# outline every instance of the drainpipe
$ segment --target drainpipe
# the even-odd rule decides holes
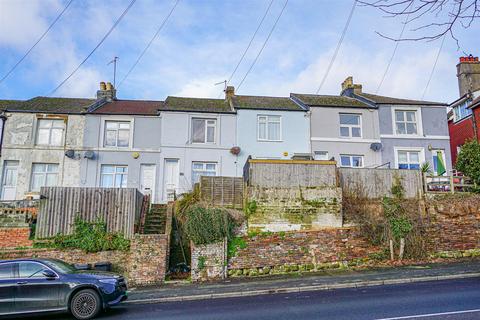
[[[5,125],[7,118],[3,113],[0,115],[0,119],[2,122],[2,126],[0,140],[0,156],[1,156],[3,144],[4,137]]]

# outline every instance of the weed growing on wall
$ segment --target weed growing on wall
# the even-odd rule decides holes
[[[86,252],[96,252],[110,250],[118,250],[125,251],[129,250],[130,244],[129,240],[124,238],[123,234],[117,233],[112,233],[107,231],[106,223],[100,218],[92,222],[86,221],[77,216],[74,222],[74,231],[72,234],[68,235],[59,234],[53,238],[51,242],[42,245],[61,249],[68,248],[82,249]]]
[[[227,256],[229,259],[236,256],[239,249],[244,249],[247,247],[247,243],[244,238],[240,237],[234,237],[228,242],[227,255]]]

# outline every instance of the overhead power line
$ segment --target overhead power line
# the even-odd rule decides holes
[[[103,43],[124,17],[128,12],[131,7],[133,6],[136,1],[137,0],[132,0],[130,3],[122,13],[118,19],[117,17],[117,19],[112,26],[100,41],[86,57],[61,83],[48,95],[50,96],[52,95],[69,80],[81,67],[93,54]]]
[[[134,64],[133,64],[124,77],[120,82],[118,86],[119,87],[121,86],[123,82],[127,79],[130,74],[135,68],[142,58],[153,42],[157,37],[174,11],[180,1],[181,0],[176,0],[176,1],[166,17],[164,19],[159,27],[155,33],[141,53],[138,57]]]
[[[382,86],[387,74],[395,56],[397,50],[400,42],[398,40],[395,44],[395,46],[391,57],[384,72],[380,82],[376,89],[375,94],[377,94]],[[402,38],[407,24],[409,19],[410,14],[407,14],[405,21],[400,34],[399,39],[401,39]]]
[[[338,43],[337,44],[336,48],[325,73],[319,86],[316,91],[316,94],[320,93],[319,92],[322,88],[325,83],[327,78],[334,63],[338,54],[340,48],[345,36],[347,31],[354,12],[356,7],[357,1],[358,0],[354,0],[353,5],[351,9],[345,25]]]
[[[239,66],[243,60],[252,44],[256,36],[266,17],[274,1],[275,0],[271,0],[261,20],[251,38],[241,57],[227,81],[227,85],[230,82],[237,70]]]
[[[249,68],[239,84],[237,88],[238,89],[240,88],[249,74],[253,68],[257,61],[267,44],[271,36],[287,5],[289,0],[286,0],[281,10],[272,27],[269,33],[262,46],[257,55],[251,64]]]
[[[40,43],[47,34],[53,27],[56,23],[62,16],[72,3],[75,0],[70,0],[64,8],[60,13],[53,21],[45,31],[39,38],[25,53],[7,73],[0,79],[0,83],[2,83],[22,62],[30,53],[37,45],[39,43]]]
[[[429,87],[431,81],[433,77],[441,52],[443,48],[446,36],[446,33],[442,38],[441,44],[438,50],[433,66],[426,85],[422,94],[421,100],[423,100]]]

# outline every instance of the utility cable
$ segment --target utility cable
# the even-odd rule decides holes
[[[382,86],[387,74],[392,63],[394,58],[400,42],[398,41],[396,41],[394,49],[391,57],[384,72],[380,82],[376,89],[375,94],[379,94],[378,93],[381,87]],[[407,13],[406,19],[402,28],[399,38],[400,39],[402,38],[410,15],[408,14]]]
[[[124,17],[128,12],[131,7],[133,6],[136,1],[137,0],[132,0],[130,3],[122,13],[118,19],[117,17],[117,19],[109,30],[100,41],[87,56],[67,77],[48,95],[51,96],[70,79],[81,67],[93,54],[103,43]]]
[[[239,89],[253,68],[257,61],[267,44],[267,43],[271,36],[287,5],[289,0],[286,0],[284,5],[281,10],[272,27],[269,33],[262,46],[257,55],[251,64],[249,68],[239,84],[237,88],[238,89]]]
[[[446,36],[446,33],[442,38],[441,44],[439,48],[430,74],[426,85],[422,94],[421,100],[423,100],[429,87],[431,81],[433,77],[441,52],[443,48]]]
[[[316,91],[316,94],[320,93],[319,92],[322,88],[325,83],[328,76],[330,72],[334,62],[335,61],[342,43],[346,34],[348,28],[357,4],[357,0],[354,0],[353,5],[351,9],[345,25],[338,43],[337,44],[336,48],[325,73],[319,86]]]
[[[133,64],[119,84],[118,86],[119,88],[122,84],[130,74],[135,68],[142,58],[153,42],[157,37],[165,25],[177,6],[180,1],[181,0],[176,0],[176,1],[166,17],[164,19],[159,27],[155,33],[141,53],[138,57],[134,64]]]
[[[60,13],[53,21],[45,31],[40,37],[26,52],[8,72],[0,79],[0,83],[2,83],[22,62],[30,53],[37,45],[39,43],[40,43],[47,34],[53,27],[56,23],[62,16],[72,3],[75,0],[70,0],[64,8]]]

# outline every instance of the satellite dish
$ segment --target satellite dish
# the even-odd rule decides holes
[[[372,143],[370,146],[370,148],[374,151],[380,151],[382,148],[382,144],[380,143]]]
[[[90,160],[94,159],[95,155],[93,151],[86,151],[84,155],[84,158],[90,159]]]
[[[75,156],[75,151],[71,149],[70,149],[65,152],[65,156],[71,159],[73,159]]]

